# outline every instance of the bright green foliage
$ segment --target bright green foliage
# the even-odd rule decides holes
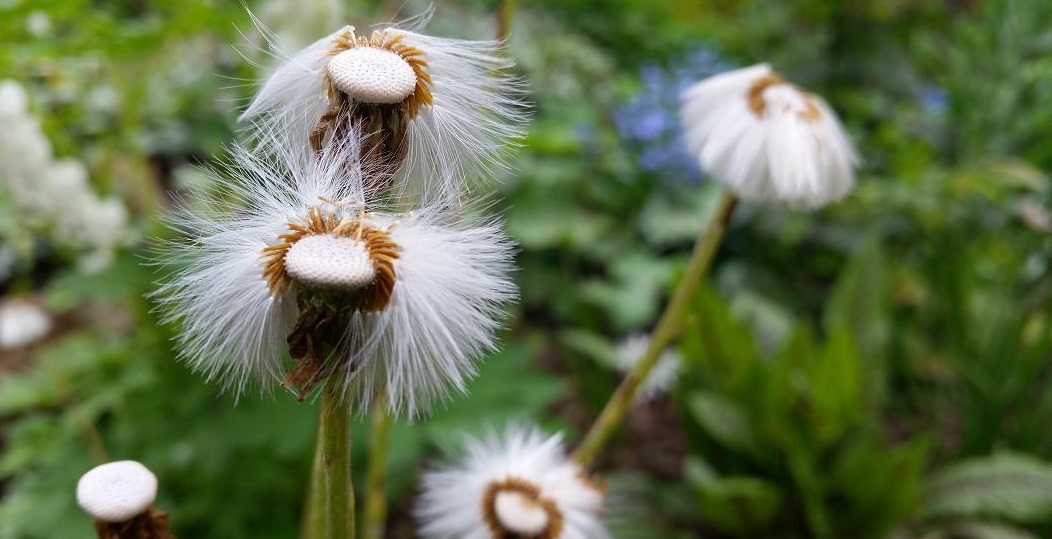
[[[689,369],[684,388],[694,455],[687,469],[687,478],[696,491],[699,511],[706,522],[735,537],[883,537],[893,525],[908,515],[918,500],[926,444],[919,440],[900,444],[888,442],[866,381],[879,373],[861,356],[848,333],[838,330],[826,343],[817,343],[807,330],[797,329],[777,354],[767,358],[758,352],[750,329],[734,319],[727,305],[710,290],[700,292],[696,306],[696,323],[687,330],[682,347]]]
[[[955,537],[982,539],[986,537],[1034,537],[1014,525],[1038,526],[1046,535],[1052,528],[1052,466],[1036,458],[1014,453],[996,453],[989,457],[970,459],[956,463],[936,473],[931,479],[926,489],[925,500],[920,519],[922,529],[926,527],[938,537],[951,533]],[[968,526],[962,526],[961,522],[968,522]]]

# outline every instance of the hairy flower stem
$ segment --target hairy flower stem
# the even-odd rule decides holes
[[[690,261],[683,277],[654,329],[643,357],[625,377],[572,456],[583,465],[589,465],[615,432],[625,416],[639,389],[658,361],[662,353],[681,330],[691,301],[699,284],[707,272],[716,251],[723,237],[731,216],[737,204],[737,198],[725,191],[718,203],[716,211],[708,224],[696,241]]]
[[[319,443],[321,447],[321,495],[314,503],[321,506],[324,539],[353,539],[355,535],[355,511],[350,459],[351,445],[349,410],[337,377],[331,377],[323,390],[320,413]]]
[[[386,483],[386,471],[389,436],[392,423],[392,416],[387,412],[385,396],[381,391],[374,401],[371,423],[369,454],[368,459],[367,492],[365,511],[365,523],[363,529],[363,539],[382,539],[384,536],[387,512]]]
[[[322,539],[324,535],[324,529],[325,525],[323,508],[321,502],[324,496],[322,478],[323,448],[320,442],[321,436],[321,427],[319,424],[318,441],[316,445],[311,475],[305,502],[304,513],[301,524],[300,539]]]

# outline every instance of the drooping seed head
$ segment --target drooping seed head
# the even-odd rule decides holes
[[[850,140],[833,111],[820,96],[806,91],[786,81],[766,64],[729,71],[698,82],[684,91],[680,113],[688,151],[696,157],[702,169],[741,199],[799,209],[813,209],[841,199],[849,194],[854,184],[854,170],[858,164],[858,157]]]
[[[96,519],[105,522],[125,522],[147,511],[155,500],[157,491],[157,480],[153,473],[139,462],[128,460],[108,463],[96,467],[84,474],[78,482],[76,489],[76,499],[83,510]]]

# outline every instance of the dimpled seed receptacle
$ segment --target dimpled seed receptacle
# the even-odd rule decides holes
[[[127,521],[147,511],[155,501],[157,490],[157,480],[153,473],[139,462],[127,460],[108,463],[96,467],[84,474],[78,482],[76,489],[77,502],[85,512],[100,521],[114,523]]]
[[[525,536],[532,536],[540,534],[548,528],[550,517],[545,509],[535,501],[528,498],[524,493],[516,491],[502,491],[497,494],[494,500],[494,511],[499,521],[508,531]]]
[[[391,51],[373,47],[357,47],[339,53],[330,60],[327,66],[327,72],[335,88],[357,101],[369,104],[393,104],[401,102],[414,93],[417,82],[417,77],[411,65],[399,55]]]
[[[286,271],[293,281],[308,288],[335,291],[352,291],[359,290],[373,283],[376,277],[376,270],[366,246],[362,241],[347,237],[341,237],[324,234],[306,236],[293,244],[286,254],[284,263]]]

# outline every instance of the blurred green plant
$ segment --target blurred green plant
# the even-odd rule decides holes
[[[699,512],[705,522],[733,537],[882,537],[911,511],[918,499],[927,444],[922,438],[902,443],[889,442],[867,381],[880,374],[863,358],[848,331],[835,331],[825,343],[817,342],[805,327],[795,328],[779,351],[768,358],[760,352],[751,328],[735,319],[728,305],[710,290],[703,290],[697,297],[694,324],[686,330],[682,345],[687,372],[681,385],[688,414],[688,437],[694,450],[686,468],[686,479],[695,489]]]

